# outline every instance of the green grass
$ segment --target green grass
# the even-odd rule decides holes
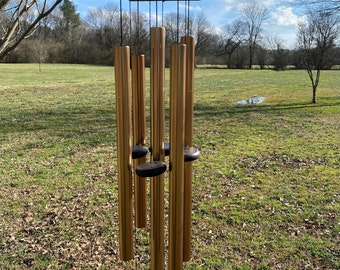
[[[184,264],[186,269],[340,269],[340,220],[340,98],[339,71],[326,71],[322,73],[316,104],[311,104],[311,86],[305,71],[233,70],[197,68],[195,75],[195,145],[201,149],[201,158],[194,163],[192,260]],[[38,65],[19,65],[1,64],[0,69],[0,184],[0,269],[149,269],[148,229],[136,230],[135,260],[127,263],[120,262],[118,255],[117,178],[117,155],[115,121],[114,68],[110,67],[71,65],[43,65],[41,74]],[[254,96],[266,96],[263,104],[242,106],[232,102]],[[166,108],[170,104],[167,97]]]

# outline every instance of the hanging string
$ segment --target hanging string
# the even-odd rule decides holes
[[[130,46],[133,45],[132,42],[132,14],[131,5],[131,1],[129,1],[129,40]]]
[[[177,43],[179,43],[179,0],[177,0]]]
[[[149,29],[151,29],[151,0],[149,2]]]
[[[137,1],[137,25],[138,25],[136,29],[137,33],[137,38],[138,44],[137,49],[137,53],[140,54],[140,32],[139,34],[140,30],[140,16],[139,5],[139,1]]]
[[[120,0],[120,39],[121,39],[120,41],[120,45],[123,46],[123,23],[122,8],[122,0]]]
[[[187,21],[187,0],[185,0],[185,13],[184,11],[185,15],[184,17],[185,29],[185,34],[187,34],[187,28],[188,30]]]
[[[187,20],[188,20],[187,25],[187,35],[189,36],[191,35],[190,26],[190,0],[188,0],[188,11],[187,9],[188,13]]]
[[[164,25],[164,21],[163,23],[164,15],[164,4],[165,0],[163,0],[162,3],[162,28]]]
[[[154,1],[156,2],[156,27],[158,27],[158,1]]]

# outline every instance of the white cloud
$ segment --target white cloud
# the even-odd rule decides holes
[[[231,12],[235,9],[231,6],[227,6],[224,8],[225,12]]]
[[[237,2],[238,4],[239,0],[216,0],[215,6],[218,8],[215,8],[225,12],[230,12],[235,11],[237,7]]]
[[[264,0],[260,1],[257,2],[261,3],[264,7],[268,7],[267,8],[272,6],[276,4],[277,1],[275,0]]]
[[[199,6],[194,6],[190,5],[189,8],[191,11],[198,11],[198,12],[202,11],[202,8]],[[187,10],[187,5],[183,4],[179,4],[180,9],[183,10]]]
[[[294,13],[292,8],[291,7],[281,6],[277,8],[276,9],[272,14],[272,19],[275,21],[277,25],[282,26],[290,26],[297,25],[299,20],[299,17],[295,14]]]
[[[232,4],[237,1],[234,0],[223,0],[224,3],[228,4]]]
[[[255,2],[258,6],[263,7],[269,9],[276,5],[278,1],[279,0],[255,0]],[[235,1],[234,5],[239,11],[243,9],[243,8],[251,3],[251,1],[249,0],[238,0],[240,1]]]

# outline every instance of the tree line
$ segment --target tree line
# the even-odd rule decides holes
[[[131,46],[132,53],[144,53],[146,57],[146,64],[149,64],[149,36],[150,20],[145,14],[134,12],[123,12],[122,17],[118,6],[111,3],[106,4],[98,8],[92,8],[88,10],[86,17],[81,18],[72,1],[66,0],[45,1],[45,2],[31,0],[32,11],[25,14],[15,22],[15,17],[23,13],[19,8],[27,8],[27,1],[1,1],[0,12],[1,25],[21,24],[12,31],[18,36],[10,40],[8,36],[12,29],[4,27],[0,29],[1,44],[7,43],[16,49],[7,48],[7,52],[0,54],[0,59],[5,62],[71,63],[113,65],[113,47],[122,44]],[[241,10],[240,17],[220,30],[216,32],[203,13],[191,15],[189,22],[184,15],[173,13],[166,14],[163,19],[163,24],[166,29],[166,42],[168,46],[178,42],[178,37],[191,33],[196,39],[196,64],[203,64],[224,65],[229,68],[251,68],[255,65],[261,68],[272,68],[276,70],[283,70],[288,67],[305,68],[301,39],[301,35],[297,37],[297,49],[288,49],[282,40],[276,36],[265,35],[264,24],[269,19],[269,11],[258,1],[250,1]],[[327,69],[340,64],[340,49],[336,45],[336,38],[328,46],[328,52],[324,54],[321,69]],[[338,10],[340,5],[334,6],[333,2],[333,9]],[[37,9],[42,15],[37,16]],[[323,8],[329,13],[329,9]],[[22,7],[18,4],[22,2]],[[32,10],[35,5],[36,10]],[[24,33],[20,36],[20,31]]]

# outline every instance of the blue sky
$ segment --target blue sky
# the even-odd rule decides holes
[[[258,1],[265,6],[270,12],[270,18],[265,27],[266,35],[277,36],[284,42],[286,46],[290,48],[294,47],[296,39],[296,26],[300,18],[299,14],[288,4],[289,0],[284,1],[280,0],[263,0]],[[203,12],[212,26],[218,29],[222,29],[224,25],[225,25],[240,17],[240,9],[248,0],[203,0],[199,1],[190,1],[190,14]],[[73,0],[78,12],[83,16],[86,16],[86,12],[92,7],[102,7],[107,3],[113,3],[119,6],[120,0],[109,0],[105,1],[91,0]],[[164,2],[164,13],[177,12],[177,1],[170,1],[168,2]],[[140,8],[141,12],[149,13],[149,1],[140,2]],[[129,0],[122,0],[124,11],[129,9]],[[185,1],[180,1],[180,12],[184,14],[184,5]],[[158,14],[161,15],[162,3],[158,2]],[[152,12],[156,14],[156,6],[155,2],[152,2]],[[137,5],[135,2],[132,2],[132,9],[136,9]]]

